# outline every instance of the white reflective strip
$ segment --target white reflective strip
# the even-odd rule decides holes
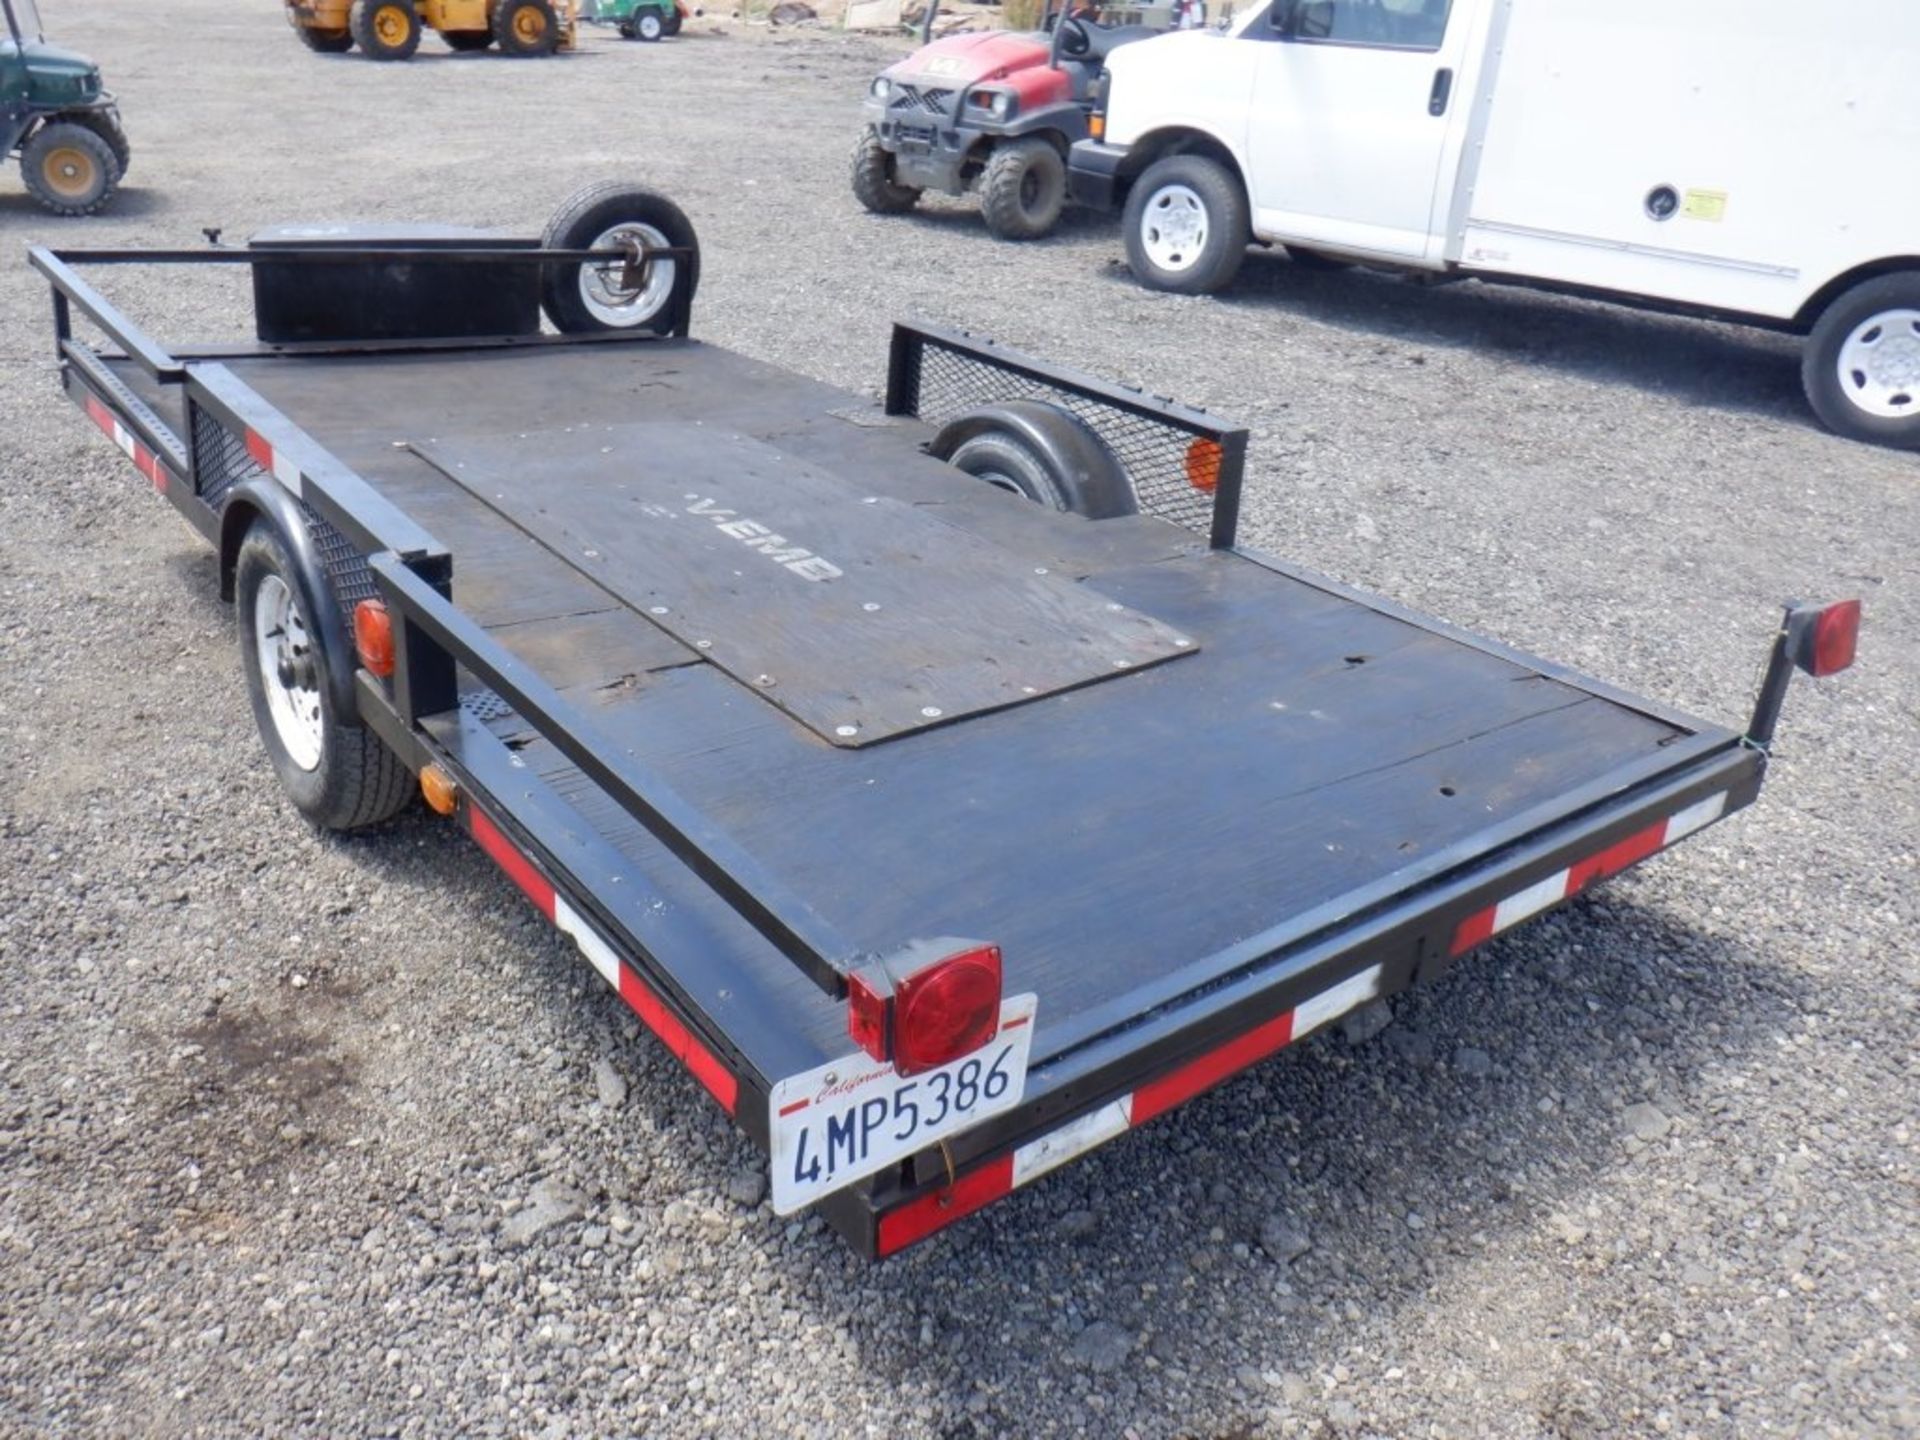
[[[1570,875],[1567,870],[1562,870],[1503,900],[1496,906],[1493,927],[1494,932],[1503,930],[1544,910],[1566,898]]]
[[[1670,845],[1720,818],[1725,809],[1726,792],[1717,792],[1677,812],[1667,820],[1662,844]]]
[[[1016,1187],[1048,1172],[1126,1131],[1130,1124],[1131,1095],[1127,1095],[1017,1149],[1013,1154],[1012,1185]]]
[[[273,461],[272,470],[273,476],[297,496],[302,493],[302,475],[296,463],[284,458],[277,448],[272,451]]]
[[[112,437],[125,454],[136,459],[136,445],[133,435],[116,419],[113,424]]]
[[[571,937],[607,983],[617,990],[619,982],[619,962],[614,952],[589,923],[569,906],[563,897],[556,892],[554,902],[554,921],[557,928]]]
[[[1294,1009],[1289,1040],[1294,1041],[1378,995],[1382,978],[1382,966],[1376,965],[1307,1000]]]

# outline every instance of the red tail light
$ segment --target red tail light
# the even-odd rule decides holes
[[[356,605],[353,617],[355,646],[362,665],[375,676],[385,678],[392,676],[395,666],[395,658],[390,616],[384,603],[377,599],[363,599]]]
[[[1794,663],[1810,674],[1818,677],[1831,675],[1849,668],[1854,662],[1861,619],[1861,601],[1854,599],[1817,608],[1807,607],[1795,610],[1788,619],[1789,645]]]
[[[849,1034],[874,1059],[891,1059],[900,1075],[910,1075],[944,1065],[985,1045],[997,1031],[1002,993],[1002,959],[998,946],[978,942],[944,940],[916,942],[898,953],[849,976]]]

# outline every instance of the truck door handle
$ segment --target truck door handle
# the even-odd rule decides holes
[[[1449,68],[1440,68],[1435,74],[1430,92],[1428,109],[1431,116],[1437,117],[1444,114],[1448,105],[1453,77],[1453,71]]]

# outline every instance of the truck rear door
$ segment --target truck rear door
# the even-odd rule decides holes
[[[1441,259],[1440,221],[1458,160],[1470,92],[1491,0],[1274,0],[1268,15],[1242,34],[1265,39],[1255,81],[1248,139],[1255,230],[1264,238],[1313,242],[1417,262]]]

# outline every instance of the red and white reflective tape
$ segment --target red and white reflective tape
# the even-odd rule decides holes
[[[95,396],[88,394],[84,402],[85,413],[132,461],[157,492],[165,494],[168,486],[169,473],[157,453],[150,449],[125,427],[111,409]]]
[[[249,427],[245,433],[246,449],[251,459],[263,470],[271,474],[296,496],[302,494],[302,473],[296,463],[276,450],[265,437]]]
[[[1308,999],[1287,1012],[1207,1052],[1164,1075],[958,1179],[952,1187],[920,1197],[879,1217],[878,1252],[883,1256],[895,1253],[1117,1136],[1184,1103],[1380,994],[1383,967],[1375,965]]]
[[[1727,793],[1717,792],[1465,918],[1457,927],[1448,952],[1455,957],[1493,936],[1575,895],[1599,879],[1614,875],[1720,818],[1725,808]]]
[[[738,1078],[682,1024],[661,995],[621,960],[611,945],[584,916],[577,912],[533,864],[480,809],[468,803],[465,809],[471,836],[555,926],[572,939],[580,951],[644,1023],[732,1116],[738,1103]]]

